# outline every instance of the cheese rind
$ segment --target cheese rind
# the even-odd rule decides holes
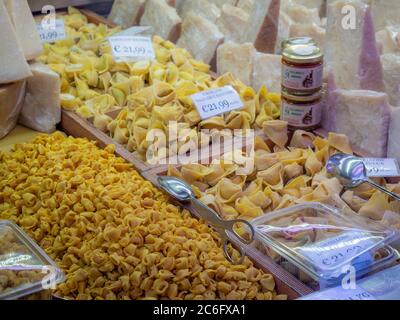
[[[60,92],[60,78],[58,74],[53,71],[47,66],[41,63],[33,63],[30,65],[33,76],[27,80],[26,95],[20,115],[19,119],[19,123],[37,131],[49,133],[55,131],[55,125],[61,121]]]
[[[18,39],[4,3],[0,0],[0,84],[10,83],[24,79],[32,75],[28,65],[20,43]]]
[[[25,94],[26,81],[20,81],[18,82],[6,85],[0,85],[0,139],[7,135],[15,126],[17,122],[20,111],[21,110]]]
[[[244,39],[243,35],[243,31],[246,27],[249,21],[249,15],[243,10],[239,8],[228,5],[224,5],[221,10],[221,14],[216,23],[219,29],[225,36],[225,41],[231,41],[235,42],[242,43]]]
[[[25,56],[26,60],[31,60],[39,56],[43,51],[43,47],[37,28],[36,23],[29,7],[27,0],[4,0],[10,17],[13,23],[15,31],[20,43]]]
[[[219,75],[226,74],[224,73],[230,72],[237,78],[245,84],[250,86],[252,81],[253,65],[254,46],[250,43],[239,44],[232,42],[227,42],[222,45],[218,47],[217,54],[217,71]]]
[[[282,64],[281,62],[282,58],[280,55],[271,54],[267,54],[256,52],[253,57],[253,64],[252,87],[258,91],[264,84],[267,88],[269,92],[281,92],[281,86]]]
[[[142,15],[144,11],[144,7],[146,0],[115,0],[110,13],[108,19],[119,25],[121,25],[124,29],[138,24]]]

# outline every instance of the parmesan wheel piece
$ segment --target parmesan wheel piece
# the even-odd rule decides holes
[[[217,20],[217,25],[219,29],[225,36],[225,41],[232,41],[242,43],[244,39],[243,35],[243,31],[246,27],[248,23],[249,17],[248,13],[241,9],[230,5],[224,5],[222,8],[220,17]]]
[[[252,62],[255,49],[251,43],[238,44],[233,42],[227,42],[222,45],[218,47],[217,54],[217,71],[219,75],[231,72],[235,78],[237,78],[249,87],[251,85],[253,69],[253,62]]]
[[[110,13],[108,19],[119,25],[121,25],[124,29],[138,24],[143,14],[146,0],[115,0]]]
[[[37,131],[48,133],[55,131],[55,125],[61,121],[60,92],[60,79],[58,74],[53,71],[47,66],[41,63],[32,63],[30,66],[33,76],[27,79],[26,94],[25,98],[18,122]]]
[[[0,139],[7,135],[15,126],[17,122],[20,111],[21,110],[25,94],[26,81],[20,81],[12,84],[0,85]]]
[[[259,91],[264,84],[270,92],[281,92],[281,83],[282,65],[281,61],[282,59],[281,55],[269,54],[260,53],[256,52],[253,57],[253,63],[252,86],[255,90]]]
[[[328,67],[333,73],[337,87],[340,89],[358,89],[379,91],[384,92],[383,74],[378,47],[376,41],[374,27],[370,7],[359,0],[339,0],[328,4],[327,40],[326,45],[326,63]],[[352,6],[355,10],[357,19],[353,21],[349,20],[349,24],[345,29],[343,26],[343,7],[348,5]],[[354,21],[355,25],[351,25]]]
[[[202,60],[206,63],[215,66],[215,54],[218,47],[224,40],[224,35],[218,30],[217,26],[208,20],[190,11],[182,23],[182,34],[177,43],[177,46],[185,48],[198,60]]]
[[[220,8],[215,5],[212,1],[206,0],[185,0],[180,7],[178,13],[181,18],[185,19],[189,12],[192,12],[204,18],[209,20],[214,23],[220,17],[221,13]]]
[[[10,17],[13,23],[16,34],[19,40],[26,59],[27,60],[31,60],[39,56],[43,51],[43,47],[37,28],[36,23],[32,14],[29,6],[27,0],[4,0]]]
[[[296,23],[290,26],[290,37],[300,37],[307,36],[313,38],[317,44],[320,48],[325,48],[325,43],[326,33],[325,29],[321,27],[314,23],[310,24],[306,24]]]
[[[387,93],[389,97],[389,101],[391,105],[396,107],[400,107],[400,54],[388,53],[390,54],[385,54],[381,56],[381,59],[383,68],[384,82]],[[400,140],[400,134],[399,137]]]
[[[182,20],[178,15],[176,9],[172,7],[164,0],[147,0],[145,7],[144,13],[140,21],[140,25],[145,26],[152,26],[155,34],[167,40],[174,42],[176,42],[179,38],[181,30],[181,26]]]
[[[24,79],[32,75],[28,65],[20,42],[15,31],[3,1],[0,1],[0,77],[0,84],[10,83]]]

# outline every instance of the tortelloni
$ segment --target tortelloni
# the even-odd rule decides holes
[[[253,171],[244,175],[238,171],[239,166],[233,162],[228,163],[222,159],[213,161],[211,165],[193,164],[184,165],[178,169],[172,166],[169,167],[168,174],[183,179],[192,185],[198,198],[216,211],[223,219],[232,219],[239,218],[252,219],[263,214],[300,203],[313,201],[320,202],[342,208],[346,213],[362,215],[389,224],[400,226],[400,215],[393,213],[400,213],[400,207],[397,202],[391,200],[385,195],[366,185],[361,186],[351,191],[345,191],[338,179],[329,177],[325,168],[326,161],[333,154],[339,152],[353,153],[346,135],[330,133],[326,140],[303,131],[294,132],[292,139],[288,147],[282,147],[287,143],[288,137],[284,124],[280,121],[268,121],[263,124],[266,141],[257,136],[255,141],[254,164]],[[400,185],[387,184],[388,189],[400,191]]]
[[[40,135],[30,143],[16,145],[10,153],[0,153],[0,218],[14,221],[24,228],[66,273],[66,282],[58,285],[56,295],[71,299],[285,299],[276,292],[274,278],[255,267],[247,257],[242,265],[232,265],[225,259],[218,234],[205,224],[190,216],[188,212],[169,203],[165,195],[142,178],[130,165],[114,155],[114,146],[109,146],[103,150],[96,147],[94,142],[68,137],[58,133],[50,136]]]

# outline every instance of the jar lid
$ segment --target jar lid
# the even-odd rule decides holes
[[[282,88],[282,98],[293,101],[298,102],[312,102],[321,99],[323,91],[321,90],[318,91],[307,95],[297,95],[289,92],[284,88]]]
[[[281,48],[283,49],[288,46],[294,45],[305,44],[316,45],[316,43],[314,39],[313,38],[304,36],[305,37],[295,37],[287,39],[283,41],[282,40]]]
[[[296,44],[294,45],[288,45],[283,48],[282,57],[287,61],[295,63],[306,63],[321,62],[323,59],[323,55],[322,51],[318,46],[311,44]]]

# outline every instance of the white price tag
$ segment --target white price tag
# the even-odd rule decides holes
[[[374,261],[372,255],[368,252],[359,256],[358,255],[362,252],[375,245],[375,240],[371,238],[371,234],[356,232],[347,232],[335,237],[334,237],[302,247],[298,251],[311,260],[319,269],[323,270],[328,268],[331,269],[347,261],[352,260],[353,266],[357,269],[363,269],[369,266]]]
[[[239,95],[236,91],[232,86],[226,86],[224,87],[218,88],[205,91],[192,95],[191,97],[200,115],[202,120],[204,120],[235,110],[245,107]]]
[[[111,47],[113,55],[116,61],[128,61],[151,60],[155,60],[155,54],[151,38],[150,37],[134,36],[113,36],[108,39]]]
[[[400,176],[400,172],[398,163],[396,159],[389,159],[369,158],[364,158],[363,161],[366,167],[368,177],[398,177]]]
[[[42,25],[42,23],[37,24],[37,30],[41,39],[42,42],[47,42],[49,43],[64,39],[66,38],[66,34],[65,29],[64,20],[60,19],[56,19],[55,21],[55,25],[54,26],[48,25]]]

